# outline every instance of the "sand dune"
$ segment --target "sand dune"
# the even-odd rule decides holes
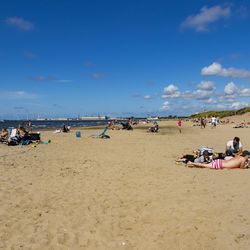
[[[82,138],[76,139],[73,132],[66,134],[53,134],[50,130],[42,134],[42,140],[52,139],[52,143],[47,145],[8,147],[0,144],[0,249],[138,249],[249,249],[250,241],[250,197],[248,193],[249,186],[250,170],[224,170],[188,169],[181,165],[176,165],[174,160],[179,156],[203,145],[211,146],[217,151],[224,151],[226,141],[236,136],[240,137],[244,147],[250,149],[250,129],[233,129],[231,125],[220,126],[215,129],[194,127],[184,122],[183,134],[179,134],[175,122],[161,122],[159,134],[146,133],[146,126],[132,131],[109,131],[111,139],[107,140],[89,138],[95,131],[82,129]]]

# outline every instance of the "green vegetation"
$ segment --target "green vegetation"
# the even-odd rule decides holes
[[[217,111],[207,111],[196,114],[190,115],[190,118],[194,118],[207,117],[211,117],[213,116],[221,118],[235,115],[239,115],[244,114],[250,112],[250,107],[246,107],[238,110],[233,110]]]

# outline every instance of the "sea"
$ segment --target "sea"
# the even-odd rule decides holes
[[[56,129],[61,129],[64,125],[74,127],[81,127],[104,126],[108,124],[109,120],[66,120],[68,121],[62,120],[32,120],[32,129],[38,131],[36,130]],[[5,128],[16,128],[19,126],[27,127],[28,121],[26,120],[0,120],[0,129]]]

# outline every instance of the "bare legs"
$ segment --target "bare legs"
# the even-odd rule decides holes
[[[191,167],[202,168],[208,168],[212,169],[213,168],[212,163],[206,163],[208,164],[204,163],[198,163],[190,162],[190,160],[187,164],[187,167]]]

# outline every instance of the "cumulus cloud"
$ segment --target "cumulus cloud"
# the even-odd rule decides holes
[[[245,97],[250,97],[250,89],[248,88],[244,88],[240,90],[240,96]]]
[[[202,81],[201,83],[197,85],[197,89],[193,91],[188,90],[181,94],[182,97],[188,99],[204,100],[208,99],[213,95],[216,88],[213,82],[211,81]]]
[[[9,17],[5,19],[5,23],[10,26],[12,26],[24,31],[28,31],[33,30],[35,26],[34,25],[32,22],[22,19],[24,18],[16,17]]]
[[[217,62],[213,62],[212,64],[206,67],[202,68],[201,73],[201,74],[205,76],[212,75],[216,75],[224,77],[228,77],[243,78],[250,79],[250,71],[243,69],[237,69],[232,67],[228,68],[223,68],[221,64]]]
[[[224,93],[227,95],[231,95],[230,96],[237,94],[239,89],[238,88],[233,82],[231,82],[227,84],[224,89]]]
[[[20,90],[22,91],[5,91],[0,93],[0,97],[6,99],[35,99],[39,97],[37,94],[32,93],[24,91]]]
[[[235,102],[231,104],[231,108],[236,109],[238,109],[249,106],[249,103],[243,102]]]
[[[209,99],[213,93],[212,91],[197,89],[199,90],[194,91],[193,95],[193,99],[194,98],[198,100],[202,100]]]
[[[226,96],[225,97],[228,98],[228,97],[231,98],[233,97],[235,99],[237,94],[238,97],[250,97],[250,88],[241,88],[236,85],[232,82],[231,82],[227,84],[224,89],[224,92]],[[221,98],[223,99],[224,98],[223,95]]]
[[[218,102],[212,98],[209,98],[207,101],[208,104],[214,104]]]
[[[167,86],[164,88],[164,92],[162,96],[162,98],[178,98],[193,99],[202,100],[209,99],[214,92],[216,88],[213,82],[211,81],[202,81],[201,83],[197,85],[197,89],[192,91],[188,90],[184,92],[180,92],[178,87],[172,84]]]
[[[180,97],[180,92],[177,86],[176,86],[172,84],[169,85],[164,88],[164,92],[162,96],[162,98],[173,98]]]
[[[217,5],[209,8],[210,7],[205,6],[201,8],[199,13],[192,15],[189,16],[182,22],[181,27],[184,28],[190,28],[196,30],[197,32],[201,32],[208,31],[208,28],[209,24],[213,23],[221,19],[226,19],[230,17],[231,15],[231,10],[230,6],[226,6],[224,7]]]
[[[211,81],[202,81],[201,83],[197,85],[197,89],[207,91],[211,91],[215,90],[215,86],[213,82]]]
[[[241,107],[248,105],[242,101],[244,97],[250,97],[250,88],[237,86],[234,82],[230,82],[224,86],[224,93],[218,92],[217,93],[215,84],[211,81],[201,81],[196,87],[196,89],[192,90],[180,91],[176,85],[172,84],[169,85],[164,88],[164,92],[161,98],[170,98],[168,99],[174,98],[176,99],[175,104],[175,109],[180,106],[183,111],[185,108],[185,106],[190,107],[195,103],[197,110],[212,109],[232,109],[232,104],[239,102]],[[170,106],[169,100],[164,103],[160,109],[162,111],[166,111],[173,110],[174,107]]]

